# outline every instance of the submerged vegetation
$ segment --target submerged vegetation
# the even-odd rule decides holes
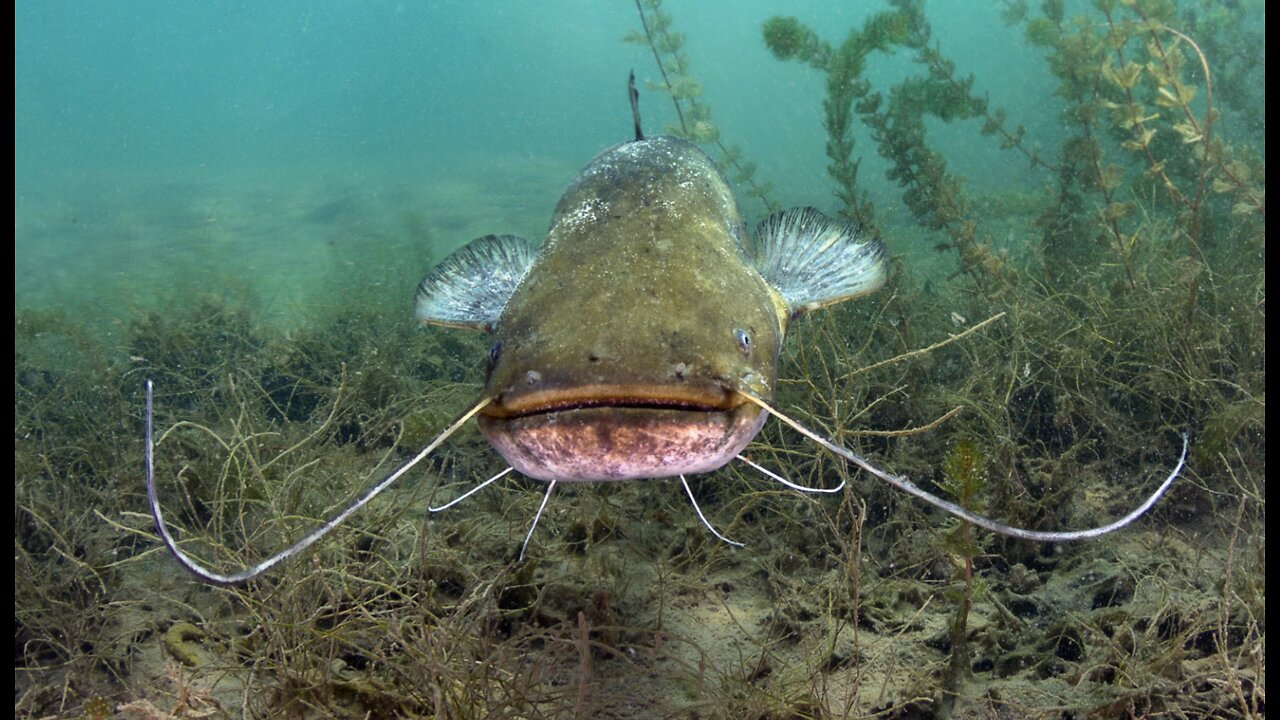
[[[873,229],[881,224],[856,155],[855,122],[866,128],[916,226],[878,228],[887,238],[923,237],[955,263],[950,281],[926,281],[898,266],[888,292],[796,322],[785,352],[778,404],[842,442],[970,507],[1031,529],[1084,528],[1123,514],[1173,462],[1181,430],[1193,439],[1187,475],[1142,525],[1096,543],[1062,546],[1011,540],[936,516],[771,423],[747,454],[795,481],[818,487],[851,480],[841,502],[799,496],[733,467],[694,486],[716,527],[749,547],[736,551],[710,537],[680,495],[640,483],[559,490],[522,564],[512,559],[540,499],[536,482],[517,480],[436,517],[422,511],[502,469],[478,433],[463,432],[421,470],[312,551],[243,588],[211,588],[191,582],[165,554],[151,527],[141,480],[142,379],[156,380],[161,497],[186,548],[220,568],[260,561],[434,436],[475,398],[484,339],[448,330],[415,330],[399,317],[348,308],[282,337],[219,298],[134,318],[109,342],[55,311],[15,312],[15,715],[105,718],[262,716],[819,718],[1265,716],[1265,185],[1263,84],[1229,52],[1264,38],[1240,5],[1100,0],[1071,12],[1060,2],[1006,3],[1005,15],[1044,56],[1064,135],[1034,139],[985,99],[938,46],[919,1],[896,0],[835,43],[795,18],[768,19],[761,36],[776,58],[825,75],[820,113],[837,211]],[[687,135],[709,145],[748,195],[770,202],[739,148],[724,143],[691,73],[684,41],[659,0],[645,0],[635,41],[651,46]],[[997,196],[972,194],[928,135],[940,123],[957,123],[1043,170],[1044,186]],[[911,58],[920,72],[886,88],[872,70],[889,51]],[[994,239],[1013,231],[1027,247],[1005,248]]]

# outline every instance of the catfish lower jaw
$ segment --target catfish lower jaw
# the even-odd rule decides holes
[[[720,468],[743,451],[760,430],[767,416],[757,405],[743,403],[727,409],[691,409],[679,407],[604,405],[555,409],[508,417],[479,415],[479,427],[491,444],[518,472],[539,480],[576,482],[645,479],[708,472]]]

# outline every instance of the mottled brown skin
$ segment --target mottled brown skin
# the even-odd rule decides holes
[[[571,481],[638,479],[710,471],[728,462],[750,442],[765,421],[758,406],[742,399],[739,389],[771,399],[787,311],[781,300],[746,259],[743,221],[729,186],[710,159],[693,144],[668,136],[614,146],[591,162],[561,198],[537,260],[509,301],[495,328],[495,352],[485,392],[493,401],[480,415],[480,427],[495,448],[523,474],[546,480]]]

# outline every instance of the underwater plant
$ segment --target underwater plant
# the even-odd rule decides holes
[[[838,49],[833,48],[793,17],[774,17],[765,22],[762,29],[765,44],[778,59],[803,62],[827,74],[827,95],[823,102],[823,123],[828,135],[826,152],[829,159],[828,172],[837,184],[836,194],[842,205],[842,214],[874,232],[875,225],[874,208],[857,184],[860,161],[853,159],[854,141],[851,134],[852,105],[867,96],[872,86],[862,76],[871,52],[888,53],[905,41],[910,20],[902,11],[886,11],[872,16],[859,28],[851,30]]]
[[[1240,413],[1241,388],[1255,410],[1263,405],[1259,315],[1241,308],[1260,308],[1261,268],[1248,259],[1263,250],[1264,190],[1256,181],[1262,162],[1247,143],[1229,142],[1217,132],[1219,113],[1213,101],[1212,59],[1193,36],[1173,26],[1196,27],[1200,11],[1217,15],[1212,28],[1239,27],[1219,11],[1155,1],[1095,2],[1091,10],[1072,10],[1050,0],[1037,16],[1023,3],[1008,3],[1004,20],[1025,26],[1027,41],[1045,50],[1048,70],[1056,80],[1066,134],[1054,155],[1043,138],[1029,138],[1025,128],[1008,129],[1007,114],[972,92],[973,78],[957,79],[955,64],[934,41],[921,3],[904,1],[849,31],[846,56],[797,19],[778,16],[763,23],[761,36],[779,59],[804,63],[828,76],[821,120],[828,136],[829,173],[846,214],[871,217],[861,186],[869,181],[844,165],[848,118],[832,110],[852,104],[890,165],[886,177],[900,186],[903,203],[942,251],[955,253],[961,310],[950,309],[952,319],[1008,313],[1002,326],[987,333],[991,347],[958,358],[984,367],[961,394],[943,393],[943,402],[964,404],[953,430],[990,446],[989,480],[975,499],[990,507],[1027,507],[1031,524],[1070,512],[1079,472],[1123,445],[1121,437],[1148,437],[1184,420],[1207,439],[1220,437],[1219,407],[1238,420],[1232,435],[1237,448],[1252,447],[1264,430]],[[974,198],[928,137],[925,116],[950,123],[972,122],[975,134],[992,135],[1052,178],[1041,197],[1026,194],[993,216],[988,198]],[[883,48],[909,51],[920,73],[879,89],[861,63]],[[901,413],[917,422],[938,414],[941,402],[925,403],[948,361],[933,362],[934,372],[887,385],[915,388]],[[893,298],[906,338],[915,337],[936,304],[906,286]],[[1019,217],[1018,233],[1041,240],[1031,253],[1016,258],[993,242],[992,218],[1005,222]],[[1041,553],[999,541],[992,544],[1012,562],[1042,562]],[[1246,688],[1235,707],[1248,716],[1250,680],[1232,676]],[[1230,480],[1242,502],[1263,503],[1253,491]],[[957,602],[957,621],[971,611],[968,591]],[[965,692],[951,668],[945,694]],[[1055,651],[1060,658],[1082,658],[1064,645]],[[956,450],[934,454],[945,468]],[[1218,452],[1218,468],[1241,460],[1238,450],[1234,462]],[[812,368],[825,373],[834,360],[828,358]],[[842,393],[842,383],[834,382],[823,392]],[[955,476],[942,470],[943,487]]]

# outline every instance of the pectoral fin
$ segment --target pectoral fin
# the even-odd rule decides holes
[[[880,240],[863,238],[857,224],[831,219],[814,208],[796,208],[771,215],[759,224],[755,237],[755,266],[785,301],[793,317],[807,311],[828,306],[874,292],[884,285],[886,277],[886,251]]]
[[[492,331],[512,294],[528,272],[536,255],[536,248],[524,238],[510,235],[488,235],[476,239],[454,252],[425,276],[420,283],[415,298],[415,317],[422,323]]]

